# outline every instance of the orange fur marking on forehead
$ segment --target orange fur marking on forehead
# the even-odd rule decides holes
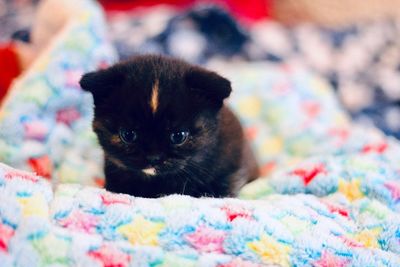
[[[153,86],[152,91],[150,103],[150,105],[153,115],[157,110],[159,102],[159,80],[156,80]]]

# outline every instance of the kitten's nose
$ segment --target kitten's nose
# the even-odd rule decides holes
[[[147,155],[146,157],[149,163],[153,165],[158,164],[162,161],[162,156],[158,154],[150,154],[152,155]]]

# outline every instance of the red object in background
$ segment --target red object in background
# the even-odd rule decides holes
[[[212,2],[220,3],[224,6],[235,16],[240,19],[244,19],[248,22],[252,22],[263,19],[269,17],[270,13],[270,0],[215,0]]]
[[[162,1],[158,0],[99,0],[103,7],[107,11],[130,11],[136,8],[143,7],[149,7],[161,4],[170,5],[179,8],[184,8],[189,7],[194,4],[207,3],[214,3],[223,6],[239,19],[242,19],[248,22],[252,22],[269,17],[270,13],[271,0],[245,0],[247,1],[239,0],[210,0],[206,1],[198,0],[166,0]]]
[[[96,185],[100,187],[104,187],[105,185],[105,179],[100,177],[95,177],[94,180]]]
[[[0,44],[0,102],[4,98],[13,80],[20,75],[21,69],[19,63],[18,56],[12,43],[7,43],[3,44]]]
[[[99,0],[100,3],[106,11],[121,11],[128,10],[126,11],[132,10],[136,8],[143,7],[149,7],[157,5],[162,4],[170,5],[178,7],[185,7],[195,2],[194,0],[166,0],[162,1],[158,0]]]
[[[33,158],[29,159],[28,163],[34,172],[38,175],[45,178],[50,179],[52,174],[52,163],[50,159],[46,154],[45,156],[44,156],[37,158]]]

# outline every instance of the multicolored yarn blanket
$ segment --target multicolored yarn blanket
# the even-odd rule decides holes
[[[113,194],[97,188],[66,184],[58,187],[54,196],[50,184],[38,176],[0,165],[0,262],[7,266],[220,266],[400,266],[400,240],[399,191],[398,174],[383,160],[379,160],[373,154],[359,157],[343,157],[309,161],[295,168],[282,172],[271,180],[268,193],[262,200],[214,199],[196,199],[185,196],[175,195],[158,199],[143,199],[120,194]]]
[[[102,153],[97,144],[96,138],[91,129],[91,122],[93,114],[92,105],[92,97],[82,91],[78,82],[84,72],[106,66],[115,61],[117,57],[114,48],[109,44],[106,34],[106,26],[101,9],[91,1],[77,1],[80,12],[74,12],[62,29],[54,38],[46,51],[41,54],[26,73],[16,81],[7,98],[1,106],[0,113],[0,162],[8,163],[14,167],[31,170],[46,178],[52,178],[52,183],[67,182],[80,182],[91,185],[96,177],[102,178]],[[63,10],[63,3],[68,6],[68,1],[60,1],[59,9]]]
[[[326,82],[295,65],[271,65],[263,63],[237,64],[230,62],[212,62],[209,67],[219,71],[232,80],[235,91],[229,103],[239,115],[261,164],[264,177],[244,187],[238,199],[191,198],[187,196],[175,195],[157,199],[146,199],[107,192],[103,189],[89,186],[98,184],[102,176],[101,152],[90,129],[92,99],[81,91],[77,83],[81,73],[108,64],[116,59],[114,51],[107,41],[102,13],[92,1],[81,1],[80,11],[54,40],[49,49],[15,85],[0,111],[0,160],[15,168],[0,163],[0,266],[11,266],[258,266],[400,266],[400,145],[398,141],[384,135],[378,130],[355,125],[342,110]],[[39,176],[21,169],[37,172]]]

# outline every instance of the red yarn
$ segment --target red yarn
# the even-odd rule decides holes
[[[38,175],[45,178],[50,179],[52,174],[52,163],[50,159],[47,155],[44,156],[36,158],[30,158],[28,162],[28,163],[34,172]]]
[[[304,184],[307,185],[318,175],[322,173],[322,174],[326,174],[327,172],[324,166],[325,165],[319,164],[318,165],[310,169],[305,169],[299,168],[301,169],[296,169],[290,173],[301,177],[302,177]]]

